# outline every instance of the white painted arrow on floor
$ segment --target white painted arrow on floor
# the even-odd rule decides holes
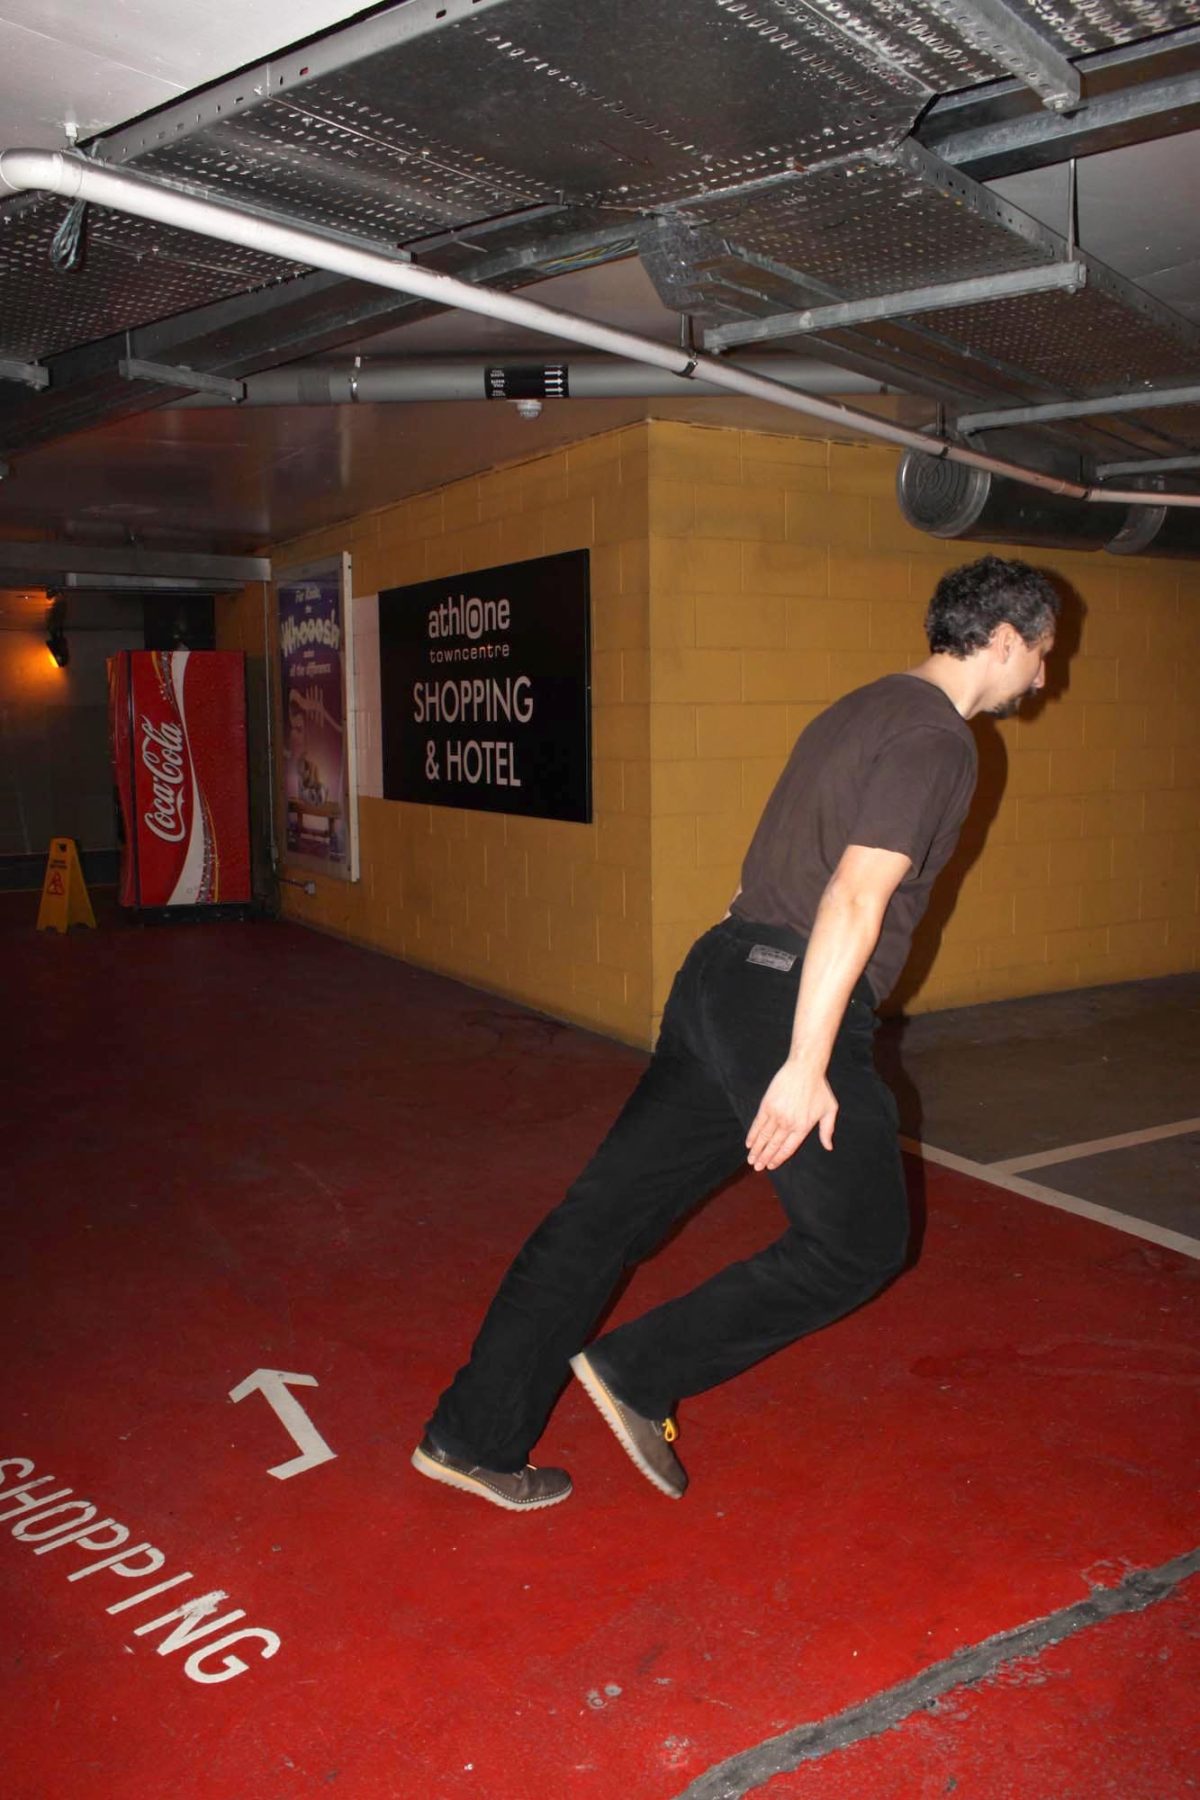
[[[229,1393],[230,1400],[237,1404],[252,1392],[260,1391],[296,1444],[301,1454],[286,1462],[268,1469],[268,1473],[283,1481],[335,1458],[337,1453],[328,1446],[298,1401],[288,1389],[292,1386],[318,1387],[317,1379],[309,1375],[259,1368]]]

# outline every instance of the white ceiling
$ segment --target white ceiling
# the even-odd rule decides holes
[[[788,433],[805,430],[792,413],[733,399],[548,402],[540,420],[526,424],[504,403],[242,411],[161,409],[20,455],[10,479],[0,482],[0,523],[89,538],[132,533],[189,546],[237,552],[278,540],[474,471],[650,415],[714,421]],[[0,0],[0,146],[61,147],[69,123],[85,138],[362,12],[333,0],[208,0]],[[1200,323],[1200,140],[1200,132],[1084,159],[1078,167],[1081,246]],[[638,262],[630,261],[541,284],[539,299],[667,341],[676,341],[679,320],[663,308]],[[367,341],[370,353],[494,356],[504,349],[535,354],[552,344],[470,316],[450,313]],[[1066,226],[1066,177],[1061,165],[993,184],[1012,202],[1060,231]],[[917,423],[933,414],[926,402],[889,403]]]
[[[1194,321],[1200,324],[1200,132],[1192,132],[1082,158],[1078,163],[1077,208],[1080,247]],[[1069,182],[1067,165],[1062,164],[986,184],[1010,202],[1066,235]]]
[[[63,148],[72,127],[81,139],[114,127],[204,84],[363,12],[363,6],[330,0],[102,0],[0,0],[0,143],[5,147]]]
[[[453,481],[484,467],[528,457],[650,416],[791,434],[795,417],[765,403],[730,398],[547,400],[540,418],[524,421],[506,401],[269,408],[167,406],[21,455],[10,481],[0,484],[0,513],[61,535],[67,503],[77,537],[93,542],[122,537],[127,527],[148,540],[239,554]],[[679,319],[663,307],[639,261],[634,258],[540,283],[537,296],[553,306],[665,341],[674,341]],[[449,313],[364,341],[369,354],[432,356],[478,354],[481,364],[507,351],[528,356],[569,354],[578,347],[475,316]],[[920,424],[933,418],[928,402],[854,396],[855,405]]]

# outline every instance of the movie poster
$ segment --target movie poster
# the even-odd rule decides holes
[[[284,851],[287,862],[348,881],[358,879],[356,790],[352,725],[352,647],[350,643],[349,557],[344,555],[281,573],[277,578],[284,813]]]

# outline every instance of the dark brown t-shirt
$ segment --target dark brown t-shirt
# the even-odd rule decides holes
[[[890,901],[866,973],[877,1000],[883,1000],[898,979],[933,882],[950,855],[969,806],[976,780],[977,756],[973,735],[944,691],[919,677],[894,673],[839,699],[803,731],[765,808],[743,865],[742,890],[731,909],[738,917],[791,928],[806,935],[811,931],[820,898],[845,849],[852,843],[905,853],[913,864]]]

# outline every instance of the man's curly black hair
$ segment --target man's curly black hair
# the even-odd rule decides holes
[[[930,650],[964,658],[986,646],[998,625],[1010,623],[1029,647],[1055,628],[1061,600],[1047,577],[1024,562],[989,555],[948,572],[937,585],[926,613],[925,626]]]

